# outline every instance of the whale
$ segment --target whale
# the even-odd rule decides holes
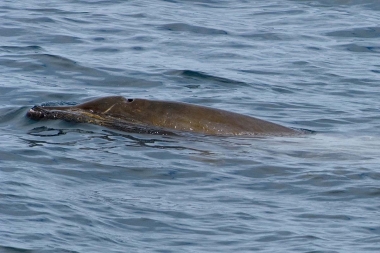
[[[34,120],[50,119],[53,120],[64,120],[69,122],[94,124],[127,132],[168,135],[177,135],[183,133],[193,133],[206,135],[227,136],[283,136],[298,135],[303,133],[303,131],[249,116],[225,110],[181,102],[153,100],[134,98],[126,98],[122,96],[110,96],[95,99],[75,106],[35,106],[27,111],[26,116]]]

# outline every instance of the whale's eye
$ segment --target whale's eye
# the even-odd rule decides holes
[[[127,99],[127,102],[133,102],[133,99]]]

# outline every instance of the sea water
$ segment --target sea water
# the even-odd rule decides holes
[[[43,2],[35,1],[1,1],[0,7],[0,252],[279,252],[379,252],[380,245],[380,3],[374,0],[195,1],[100,1],[80,0]],[[24,116],[31,106],[44,104],[69,105],[108,95],[185,102],[242,113],[290,127],[310,129],[318,133],[299,137],[273,137],[257,138],[204,136],[193,134],[178,137],[127,133],[87,124],[75,124],[59,121],[32,121]]]

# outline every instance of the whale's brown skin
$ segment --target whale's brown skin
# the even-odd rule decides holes
[[[134,132],[162,134],[166,134],[182,132],[193,132],[208,135],[220,135],[225,136],[248,135],[262,136],[269,135],[297,135],[302,132],[273,123],[252,117],[228,111],[190,104],[178,102],[159,101],[142,99],[127,99],[121,96],[112,96],[96,99],[76,106],[64,107],[47,107],[35,106],[27,112],[27,116],[33,119],[61,119],[81,123],[91,123],[130,132]]]

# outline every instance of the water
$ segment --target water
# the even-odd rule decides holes
[[[0,230],[0,252],[334,252],[378,252],[380,248],[380,186],[380,127],[380,57],[380,3],[374,0],[294,1],[73,1],[23,2],[3,1],[0,5]],[[24,116],[27,110],[34,105],[43,103],[76,104],[93,98],[116,94],[131,97],[188,102],[247,114],[288,126],[316,130],[318,134],[294,138],[224,138],[193,135],[174,137],[123,133],[98,126],[54,121],[33,122]]]

